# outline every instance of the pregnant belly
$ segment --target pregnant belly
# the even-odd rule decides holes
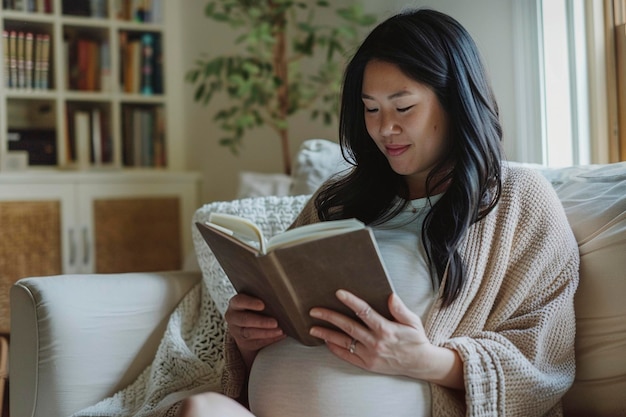
[[[430,389],[427,383],[404,377],[390,376],[372,373],[361,369],[339,359],[332,355],[325,346],[313,347],[302,346],[290,337],[260,351],[252,368],[249,381],[249,396],[251,411],[258,417],[298,417],[356,416],[360,417],[392,415],[396,417],[409,416],[430,416]]]

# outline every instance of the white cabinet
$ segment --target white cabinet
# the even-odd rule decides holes
[[[0,176],[0,230],[2,234],[0,241],[0,293],[7,296],[11,284],[22,277],[66,273],[106,273],[181,269],[185,257],[193,251],[191,235],[191,218],[198,205],[199,175],[195,173],[151,172],[135,172],[35,173],[5,173]],[[8,311],[0,311],[0,333],[8,326]]]

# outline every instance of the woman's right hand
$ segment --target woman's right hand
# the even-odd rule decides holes
[[[285,338],[286,336],[282,330],[278,326],[277,320],[273,317],[269,317],[260,313],[265,307],[263,301],[257,298],[243,294],[237,294],[230,299],[228,307],[225,313],[225,319],[227,323],[230,334],[235,341],[241,353],[246,364],[250,367],[258,350]]]

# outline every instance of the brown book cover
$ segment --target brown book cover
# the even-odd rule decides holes
[[[348,290],[369,303],[372,308],[387,318],[392,318],[388,308],[388,299],[393,291],[372,231],[368,227],[310,240],[300,241],[271,249],[265,254],[237,238],[206,224],[196,223],[197,227],[235,288],[237,292],[248,294],[263,300],[266,306],[265,313],[275,318],[286,334],[309,346],[320,345],[323,341],[308,334],[312,325],[331,326],[329,323],[310,317],[309,312],[312,307],[323,307],[335,310],[353,318],[358,317],[335,297],[335,292],[339,289]]]

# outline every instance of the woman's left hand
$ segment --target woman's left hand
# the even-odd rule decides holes
[[[420,318],[406,307],[397,295],[391,294],[389,301],[389,310],[396,321],[388,320],[372,309],[366,302],[345,290],[339,290],[336,294],[339,300],[356,313],[362,323],[335,311],[323,308],[313,308],[310,313],[312,317],[326,321],[338,327],[342,332],[315,325],[310,331],[311,335],[323,339],[331,352],[340,358],[359,367],[374,372],[391,375],[403,375],[455,388],[463,388],[462,363],[457,353],[453,350],[432,345],[427,337]]]

